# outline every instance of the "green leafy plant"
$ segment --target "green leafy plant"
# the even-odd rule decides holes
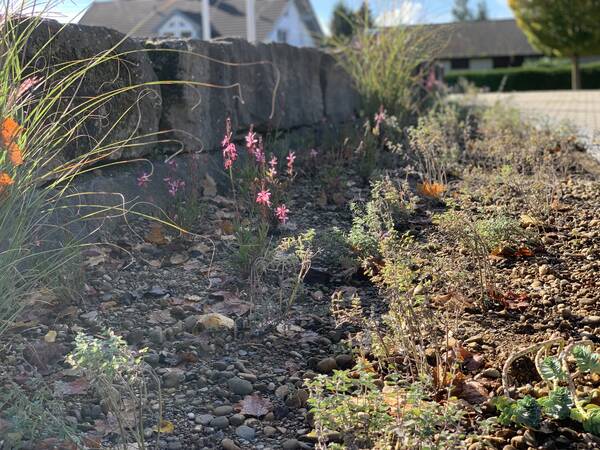
[[[4,428],[0,434],[5,445],[20,448],[25,446],[25,442],[38,443],[46,439],[58,439],[67,443],[79,442],[76,430],[71,423],[65,420],[66,406],[62,400],[54,398],[53,392],[39,379],[30,379],[24,387],[13,383],[8,383],[0,388],[0,421],[4,421]]]
[[[143,363],[145,348],[135,353],[129,349],[124,339],[116,334],[111,330],[106,330],[102,338],[94,337],[80,333],[75,337],[75,349],[67,356],[66,360],[75,370],[79,370],[90,382],[105,406],[115,417],[118,425],[123,448],[127,447],[129,440],[133,440],[141,450],[148,448],[145,441],[144,432],[144,418],[145,406],[150,381],[157,387],[159,400],[158,417],[156,423],[160,425],[162,417],[162,401],[160,395],[160,380],[155,374],[152,369]],[[156,448],[159,448],[160,426],[157,426]]]
[[[600,436],[600,406],[590,402],[589,398],[579,396],[575,386],[575,380],[577,376],[600,373],[600,354],[593,351],[589,341],[566,344],[562,338],[556,338],[532,346],[511,355],[506,362],[503,369],[502,378],[505,395],[497,398],[494,403],[496,407],[500,412],[499,422],[506,425],[512,423],[533,428],[538,428],[543,416],[557,420],[562,420],[570,418],[581,423],[585,431],[595,434]],[[530,396],[517,400],[510,399],[508,372],[513,362],[523,356],[537,351],[535,358],[536,367],[542,379],[548,383],[549,391],[548,395],[537,399]],[[568,362],[569,357],[573,359],[577,368],[577,374],[570,374]],[[554,346],[558,346],[558,356],[543,356]]]
[[[320,375],[306,383],[310,392],[309,404],[314,417],[317,438],[322,446],[329,444],[328,448],[388,448],[409,449],[418,448],[443,449],[455,447],[464,436],[460,432],[460,423],[463,413],[455,403],[440,404],[427,398],[423,386],[419,383],[402,385],[391,381],[382,388],[375,375],[368,367],[358,366],[352,371],[335,371],[332,376]],[[342,445],[328,443],[333,431],[342,435]]]
[[[402,226],[414,209],[414,201],[405,186],[394,181],[388,177],[383,178],[372,182],[370,200],[364,204],[358,203],[352,203],[350,207],[353,214],[351,230],[348,235],[348,242],[354,250],[363,264],[369,265],[371,259],[379,259],[379,243],[387,234]]]
[[[542,416],[542,412],[540,406],[534,398],[530,396],[525,396],[524,398],[514,401],[501,397],[494,403],[496,407],[501,413],[499,417],[499,423],[506,425],[513,423],[527,427],[536,428],[539,426]]]

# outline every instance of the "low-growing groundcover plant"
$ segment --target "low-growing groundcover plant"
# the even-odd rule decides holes
[[[101,338],[80,334],[75,337],[75,349],[67,356],[66,360],[73,368],[81,373],[92,385],[102,404],[114,418],[117,424],[123,447],[127,446],[129,441],[133,440],[139,449],[149,448],[145,441],[144,432],[147,420],[146,415],[150,409],[147,404],[148,391],[153,388],[159,393],[158,417],[154,420],[150,420],[150,424],[161,424],[156,427],[157,435],[154,448],[159,448],[160,433],[162,426],[162,404],[160,397],[160,380],[149,366],[143,362],[143,356],[147,349],[134,352],[128,348],[127,344],[123,338],[114,334],[113,330],[106,330]]]
[[[575,383],[580,378],[600,375],[600,353],[594,352],[592,343],[588,341],[566,343],[561,337],[534,345],[512,355],[505,363],[503,377],[505,395],[495,399],[494,404],[500,414],[498,419],[500,423],[505,425],[512,424],[535,429],[539,428],[543,419],[558,420],[571,419],[581,423],[585,431],[600,436],[600,406],[593,402],[593,394],[580,394]],[[535,352],[536,368],[540,376],[548,385],[548,394],[537,398],[527,395],[517,400],[513,400],[510,395],[508,372],[513,362],[520,357]],[[558,346],[558,353],[554,355],[547,354],[554,346]],[[569,362],[574,363],[575,372],[571,371]]]

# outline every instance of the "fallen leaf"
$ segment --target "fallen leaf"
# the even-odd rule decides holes
[[[158,431],[162,434],[169,434],[174,432],[175,428],[174,424],[172,422],[164,420],[161,420],[160,425],[160,427],[158,427]]]
[[[480,367],[482,367],[484,363],[484,359],[483,355],[478,354],[474,354],[464,362],[464,366],[467,371],[473,372],[477,371]]]
[[[160,310],[155,310],[151,312],[148,316],[148,322],[154,324],[172,324],[176,322],[176,321],[171,315],[170,311],[165,309]]]
[[[322,208],[326,207],[328,202],[327,195],[325,191],[321,191],[316,201],[317,205],[321,207]]]
[[[203,191],[203,195],[206,197],[215,197],[217,194],[217,185],[215,181],[210,175],[206,174],[204,179],[202,183]]]
[[[456,386],[452,394],[466,401],[471,404],[480,404],[486,402],[488,398],[488,393],[484,386],[480,383],[476,381],[467,381]]]
[[[104,302],[99,305],[100,310],[105,311],[109,310],[117,306],[118,305],[117,302],[113,301],[106,301],[108,302]]]
[[[272,409],[273,405],[269,400],[258,395],[249,395],[244,398],[240,403],[241,408],[240,413],[246,415],[257,417],[263,416],[269,413]]]
[[[515,254],[515,256],[527,257],[531,257],[534,256],[534,252],[530,249],[527,247],[523,247],[525,246],[521,247],[520,247]]]
[[[223,234],[228,235],[233,235],[234,233],[234,227],[232,222],[228,220],[222,220],[220,224],[220,227]]]
[[[146,241],[156,245],[163,245],[167,243],[167,240],[164,234],[164,228],[162,224],[158,223],[152,223],[150,226],[150,230],[145,237]]]
[[[527,214],[522,214],[520,217],[520,222],[521,226],[525,227],[534,226],[543,226],[543,222],[540,220],[531,215]]]
[[[55,438],[48,438],[38,441],[35,445],[36,450],[58,450],[56,449],[65,450],[77,450],[77,445],[70,441],[62,440]]]
[[[64,382],[59,380],[54,382],[54,394],[58,397],[62,397],[68,395],[80,395],[86,393],[90,387],[90,383],[85,378],[81,378],[70,382]]]
[[[188,256],[186,254],[180,253],[176,253],[171,256],[169,260],[172,265],[179,265],[184,263],[188,260]]]
[[[31,345],[27,345],[23,351],[23,355],[26,360],[40,371],[40,373],[45,374],[49,373],[50,367],[59,362],[59,361],[63,361],[67,351],[66,347],[60,344],[54,343],[48,343],[42,340],[41,340]]]
[[[48,343],[54,343],[56,339],[57,335],[57,332],[54,330],[50,330],[44,337],[44,341]]]
[[[301,327],[293,324],[285,323],[279,323],[276,327],[277,332],[285,336],[289,336],[306,331]]]
[[[214,304],[209,307],[210,312],[218,313],[229,316],[230,315],[234,315],[240,317],[250,311],[251,307],[250,303],[242,300],[234,293],[226,291],[219,291],[211,294],[211,297],[224,298],[221,302]]]
[[[88,267],[95,267],[103,263],[107,260],[107,256],[103,254],[101,255],[91,256],[86,258],[84,264]]]

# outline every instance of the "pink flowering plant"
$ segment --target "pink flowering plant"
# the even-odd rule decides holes
[[[240,265],[245,271],[249,271],[253,260],[260,256],[269,243],[269,232],[273,227],[285,224],[289,221],[290,210],[284,200],[289,186],[296,174],[296,153],[290,150],[284,158],[279,158],[275,155],[266,153],[263,138],[251,127],[243,138],[243,148],[239,149],[233,139],[233,130],[231,120],[227,118],[225,134],[222,144],[223,167],[229,176],[236,212],[234,227]]]
[[[170,222],[178,228],[182,227],[180,231],[189,230],[195,225],[205,206],[200,197],[201,185],[199,177],[198,152],[192,152],[177,160],[175,156],[171,156],[165,161],[168,173],[162,179],[154,175],[153,170],[140,172],[136,179],[137,186],[141,189],[148,189],[151,183],[156,182],[160,184],[160,189],[164,190],[170,200],[169,205],[164,212]],[[184,166],[186,170],[179,170],[180,163]]]

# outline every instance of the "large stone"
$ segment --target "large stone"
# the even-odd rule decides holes
[[[209,150],[217,148],[225,131],[225,119],[230,116],[235,129],[242,130],[254,125],[257,130],[288,129],[320,123],[324,115],[323,97],[321,87],[321,63],[322,53],[314,49],[299,48],[278,44],[261,44],[254,46],[243,40],[232,39],[217,42],[165,40],[146,43],[159,79],[164,81],[179,80],[174,84],[162,85],[163,111],[161,129],[170,131],[170,137],[182,143],[185,148],[194,149],[203,148]]]
[[[136,144],[130,147],[114,146],[103,154],[110,160],[134,158],[154,150],[161,112],[160,90],[155,86],[149,86],[157,80],[150,60],[140,44],[118,32],[104,27],[81,26],[73,24],[65,25],[49,20],[40,23],[33,32],[25,50],[25,58],[38,70],[52,74],[61,64],[77,62],[69,72],[74,73],[85,68],[85,77],[76,76],[72,84],[62,81],[68,71],[57,77],[47,76],[46,88],[60,86],[64,88],[63,100],[58,109],[62,111],[68,110],[72,124],[66,123],[65,134],[71,125],[85,116],[86,120],[76,130],[75,136],[66,147],[58,163],[86,153],[96,148],[117,142],[129,141]],[[103,98],[99,103],[82,116],[74,113],[88,98]]]
[[[351,78],[347,72],[340,66],[333,56],[324,53],[322,58],[321,67],[321,86],[323,93],[324,113],[326,118],[333,123],[340,123],[347,122],[358,116],[361,106],[360,96],[354,86]]]

